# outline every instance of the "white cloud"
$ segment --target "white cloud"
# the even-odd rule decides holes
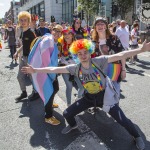
[[[0,6],[4,6],[4,3],[0,3]]]

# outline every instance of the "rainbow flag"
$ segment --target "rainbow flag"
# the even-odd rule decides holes
[[[107,72],[107,76],[113,81],[117,81],[121,71],[121,64],[109,63],[108,65]]]
[[[54,67],[58,66],[58,50],[57,46],[54,42],[53,36],[50,34],[45,34],[43,37],[38,39],[31,50],[31,51],[28,58],[28,63],[34,67],[39,68],[46,67],[50,67],[54,66]],[[32,74],[33,85],[35,89],[39,94],[45,105],[46,105],[50,98],[53,92],[53,81],[55,80],[56,76],[56,74],[37,73],[36,73]]]

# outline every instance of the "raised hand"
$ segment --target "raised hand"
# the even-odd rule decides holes
[[[143,43],[143,45],[141,49],[142,52],[149,51],[150,51],[150,42],[148,43],[146,43],[146,39]]]

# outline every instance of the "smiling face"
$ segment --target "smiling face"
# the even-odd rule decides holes
[[[53,35],[55,43],[56,41],[57,43],[58,38],[62,37],[60,36],[62,35],[60,30],[55,28],[53,29],[51,34]]]
[[[68,32],[64,32],[63,35],[66,42],[69,43],[71,41],[73,41],[73,34],[71,32],[67,31]]]
[[[78,57],[81,63],[84,63],[89,61],[90,60],[90,56],[91,56],[89,52],[85,49],[82,49],[78,51],[77,54]]]
[[[106,28],[106,24],[102,21],[98,21],[95,26],[95,28],[98,33],[102,33],[105,32],[107,27]]]

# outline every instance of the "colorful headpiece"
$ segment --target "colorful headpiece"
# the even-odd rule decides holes
[[[92,42],[92,41],[85,39],[79,39],[81,40],[77,40],[72,43],[69,49],[70,53],[73,55],[77,55],[78,51],[82,49],[86,49],[90,54],[94,53],[94,47],[95,47],[93,43]]]
[[[38,16],[34,14],[32,14],[31,17],[31,21],[37,21],[38,20]]]
[[[65,32],[70,32],[74,34],[74,32],[72,28],[70,27],[65,28],[67,29],[63,29],[62,34],[67,33]]]

